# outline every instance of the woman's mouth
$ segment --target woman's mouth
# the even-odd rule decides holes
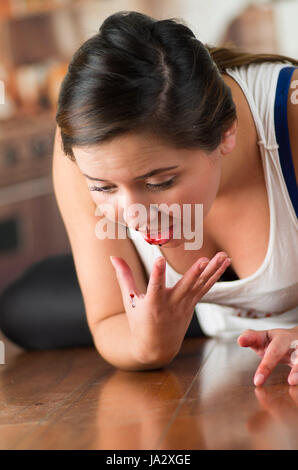
[[[144,232],[140,231],[140,232],[147,243],[152,244],[156,244],[163,245],[173,238],[173,225],[171,225],[168,229],[154,233],[150,233],[150,231]]]

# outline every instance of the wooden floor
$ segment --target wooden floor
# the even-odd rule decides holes
[[[298,449],[298,387],[287,385],[288,366],[279,365],[264,387],[256,389],[253,384],[253,377],[259,358],[249,349],[240,348],[234,341],[194,338],[186,339],[179,354],[169,366],[160,370],[141,372],[128,372],[117,370],[102,359],[94,348],[82,348],[41,351],[24,351],[0,334],[5,346],[5,364],[0,365],[0,449],[135,449],[140,450],[155,449]]]

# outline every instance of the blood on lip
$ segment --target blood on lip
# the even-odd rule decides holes
[[[157,244],[161,245],[167,242],[172,238],[173,232],[173,226],[170,226],[168,230],[168,236],[162,238],[162,233],[159,231],[156,236],[150,236],[150,232],[142,232],[142,235],[146,241],[150,244]]]

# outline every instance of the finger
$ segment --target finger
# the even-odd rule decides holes
[[[296,347],[296,348],[291,355],[291,359],[292,369],[288,377],[288,383],[291,385],[298,385],[298,347]]]
[[[272,340],[268,346],[262,359],[258,367],[254,377],[254,382],[255,386],[259,386],[264,384],[273,370],[282,358],[287,352],[289,348],[289,342],[287,338],[280,336],[275,336]]]
[[[244,347],[250,347],[255,350],[262,350],[268,345],[270,341],[267,334],[267,330],[259,330],[259,331],[248,329],[249,330],[245,330],[237,339],[237,342],[239,346]]]
[[[290,385],[298,385],[298,365],[297,365],[293,367],[290,374],[289,373],[288,381]]]
[[[203,271],[206,267],[209,261],[208,258],[203,257],[196,261],[187,271],[183,276],[176,284],[173,289],[173,301],[177,301],[185,297],[192,288],[196,281],[198,277]]]
[[[209,273],[205,274],[206,269],[200,277],[194,286],[193,289],[194,294],[200,296],[196,298],[199,300],[205,294],[214,284],[221,276],[226,269],[231,263],[230,258],[226,257],[222,262],[218,261],[217,263],[217,267],[215,266],[213,270]]]
[[[229,258],[225,252],[220,252],[215,255],[211,260],[207,266],[203,271],[193,286],[192,290],[192,294],[196,296],[198,294],[198,290],[200,290],[199,295],[201,298],[203,294],[203,288],[208,284],[211,288],[212,282],[213,281],[209,282],[212,277],[213,277],[214,282],[220,275],[217,278],[217,274],[218,269],[223,269],[222,273],[230,262],[223,268],[224,263],[226,263]],[[205,293],[208,289],[207,287],[204,291]]]
[[[195,290],[199,287],[204,285],[215,272],[221,267],[224,261],[228,259],[228,255],[224,252],[220,252],[215,255],[210,261],[207,266],[199,277],[196,281],[193,287],[193,290]]]
[[[114,266],[119,285],[122,293],[123,300],[127,301],[126,300],[130,298],[128,294],[133,293],[137,296],[141,295],[140,294],[137,288],[132,271],[126,261],[119,257],[111,256],[110,257],[111,262],[113,266]]]
[[[165,286],[165,279],[166,263],[164,257],[158,257],[155,261],[150,276],[147,288],[146,298],[151,302],[156,303],[160,302],[161,298],[161,294]]]

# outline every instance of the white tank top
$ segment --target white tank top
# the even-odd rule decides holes
[[[298,325],[298,220],[295,208],[298,212],[297,202],[298,190],[295,178],[290,148],[285,146],[287,142],[283,142],[283,157],[287,159],[282,164],[279,147],[281,143],[276,134],[275,122],[279,120],[279,130],[286,124],[282,137],[288,132],[286,112],[286,103],[290,77],[294,70],[293,65],[279,62],[260,63],[226,69],[226,73],[236,80],[246,97],[256,125],[264,173],[270,212],[270,232],[266,255],[261,265],[253,275],[237,280],[216,282],[195,307],[195,311],[202,329],[206,335],[220,337],[235,337],[248,328],[258,330],[277,328],[291,328]],[[138,232],[128,229],[128,234],[135,246],[149,276],[156,258],[163,255],[158,245],[149,245]],[[178,273],[167,262],[166,267],[166,287],[173,287],[182,276]],[[289,67],[287,76],[279,83],[279,73],[285,67]],[[283,110],[279,106],[278,99],[283,105]],[[288,169],[283,167],[289,162]],[[277,84],[280,90],[277,94]]]

